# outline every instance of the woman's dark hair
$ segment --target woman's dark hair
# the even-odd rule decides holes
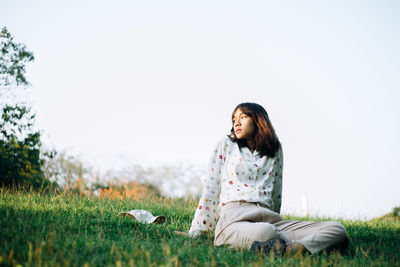
[[[253,119],[255,127],[254,137],[255,145],[255,149],[259,152],[261,157],[265,155],[270,157],[274,157],[276,153],[281,146],[281,144],[269,119],[268,115],[265,109],[259,104],[246,102],[238,105],[234,110],[232,114],[232,121],[235,112],[239,109],[245,114]],[[237,142],[240,148],[246,146],[246,140],[241,140],[236,138],[234,131],[234,126],[232,126],[231,133],[228,137],[230,138],[232,142]]]

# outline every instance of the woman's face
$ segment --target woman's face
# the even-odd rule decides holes
[[[239,139],[249,140],[253,138],[254,136],[255,129],[255,125],[253,119],[245,114],[238,108],[235,112],[232,119],[233,125],[234,130],[236,138]]]

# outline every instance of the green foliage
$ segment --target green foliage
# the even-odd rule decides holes
[[[52,156],[47,158],[44,162],[42,169],[46,178],[57,183],[59,185],[64,188],[73,188],[79,178],[85,185],[85,189],[88,189],[86,184],[90,177],[90,167],[84,164],[80,159],[75,156],[69,154],[65,151],[50,151],[48,154]]]
[[[44,161],[41,157],[40,149],[41,145],[40,136],[40,132],[33,130],[34,119],[35,117],[30,108],[22,104],[9,105],[2,102],[0,106],[1,117],[0,122],[0,185],[7,186],[24,186],[36,188],[44,185],[46,186],[50,184],[49,180],[44,179],[41,168]],[[24,44],[16,43],[6,27],[2,27],[0,34],[0,88],[8,90],[17,86],[29,84],[25,77],[25,63],[34,60],[32,52],[27,51]]]
[[[145,201],[123,200],[113,200],[65,193],[59,194],[43,194],[32,192],[11,192],[0,188],[0,242],[0,265],[13,266],[20,264],[24,266],[93,266],[400,266],[400,224],[391,222],[340,221],[347,229],[351,242],[349,251],[346,255],[324,254],[299,257],[271,259],[268,255],[259,255],[251,251],[230,249],[226,247],[213,247],[213,235],[203,236],[198,239],[191,239],[173,234],[175,230],[188,231],[198,201],[187,199],[153,198]],[[142,224],[127,217],[121,218],[116,215],[121,211],[127,211],[132,209],[147,209],[155,215],[166,215],[167,219],[166,224]]]
[[[373,222],[379,221],[386,222],[395,222],[400,223],[400,207],[397,207],[393,208],[393,211],[380,217],[371,219],[370,221]]]
[[[28,85],[29,83],[25,77],[25,63],[35,60],[32,52],[26,50],[26,45],[19,43],[15,43],[13,38],[8,31],[6,27],[2,27],[0,34],[0,85],[5,87],[15,85],[15,86],[24,85]]]
[[[43,161],[40,154],[40,148],[41,144],[40,137],[40,132],[33,131],[33,124],[35,115],[31,113],[29,108],[25,107],[7,105],[2,110],[0,124],[0,184],[7,186],[25,186],[37,188],[44,184],[49,186],[49,182],[43,178],[43,174],[41,168]]]
[[[392,216],[399,218],[400,218],[400,207],[395,207],[392,212]]]

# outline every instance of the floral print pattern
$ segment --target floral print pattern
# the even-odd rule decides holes
[[[268,206],[274,211],[279,213],[281,205],[282,181],[283,157],[282,148],[279,149],[273,158],[266,156],[260,157],[258,151],[251,152],[247,147],[240,148],[236,142],[232,142],[227,136],[218,142],[213,152],[209,161],[207,174],[203,181],[203,191],[188,234],[192,237],[197,237],[203,232],[208,232],[214,230],[218,219],[218,215],[220,207],[231,201],[259,202]]]

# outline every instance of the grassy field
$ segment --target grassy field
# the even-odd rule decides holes
[[[384,220],[371,222],[349,221],[340,221],[348,230],[351,241],[349,252],[342,256],[337,254],[273,259],[266,255],[258,255],[250,251],[229,249],[225,247],[214,247],[212,235],[193,240],[173,233],[174,230],[188,231],[197,204],[196,200],[157,198],[135,201],[127,199],[101,199],[94,197],[65,194],[42,194],[30,192],[10,192],[0,188],[0,265],[11,266],[178,266],[308,266],[400,266],[400,224],[393,220]],[[127,211],[132,209],[146,209],[157,215],[164,214],[168,218],[166,224],[143,224],[133,221],[127,217],[116,217],[120,211]],[[313,217],[309,220],[321,220]]]

